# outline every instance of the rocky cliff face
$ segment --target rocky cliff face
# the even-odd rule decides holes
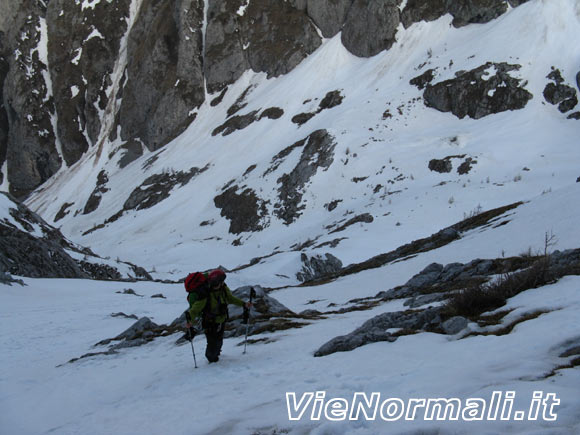
[[[392,47],[400,23],[407,27],[421,20],[434,20],[449,12],[455,26],[487,22],[526,0],[410,0],[404,4],[399,0],[293,0],[281,2],[276,0],[165,0],[146,2],[141,0],[95,1],[68,0],[34,1],[5,0],[0,7],[0,141],[0,169],[7,165],[0,174],[0,182],[8,180],[11,193],[18,197],[24,197],[63,167],[74,165],[91,147],[102,147],[107,141],[115,143],[115,150],[124,152],[120,166],[124,166],[142,154],[144,149],[155,150],[161,148],[195,121],[196,110],[205,100],[207,94],[222,93],[247,70],[266,73],[270,78],[287,73],[321,45],[322,39],[336,36],[340,31],[342,44],[356,56],[369,57]]]

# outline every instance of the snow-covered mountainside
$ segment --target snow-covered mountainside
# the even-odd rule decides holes
[[[65,44],[73,62],[70,83],[55,73],[53,86],[33,95],[49,107],[34,106],[46,117],[48,139],[55,147],[42,176],[29,186],[3,166],[2,189],[28,194],[23,203],[73,242],[105,258],[120,258],[143,267],[156,281],[125,283],[78,279],[48,279],[21,272],[0,286],[0,423],[11,433],[234,433],[239,434],[322,433],[580,433],[579,316],[580,111],[577,100],[580,89],[580,5],[574,0],[418,2],[345,2],[285,1],[278,11],[268,1],[176,2],[180,16],[163,1],[154,5],[135,0],[115,3],[124,24],[110,40],[84,30]],[[190,344],[180,339],[186,303],[182,280],[190,271],[225,268],[228,285],[246,300],[249,285],[260,289],[245,356],[240,312],[233,311],[220,363],[208,365],[203,358],[205,338],[194,338],[198,369],[194,369]],[[484,398],[492,410],[494,392],[516,393],[511,414],[508,401],[496,419],[460,419],[392,418],[399,403],[422,398]],[[81,13],[52,0],[42,13],[49,24],[20,42],[43,42],[49,50],[30,49],[53,70],[60,64],[50,51],[55,19]],[[400,399],[394,409],[381,408],[376,418],[339,418],[344,401],[358,392]],[[82,131],[58,122],[72,110],[62,98],[53,108],[48,101],[64,89],[85,98],[74,116]],[[95,31],[108,2],[76,1]],[[9,141],[27,129],[6,109]],[[88,74],[91,57],[106,74],[98,88]],[[161,19],[169,14],[181,30],[188,22],[193,36],[189,40]],[[90,45],[75,46],[77,39],[99,43],[101,57],[88,56]],[[286,44],[268,44],[268,21]],[[159,39],[181,47],[175,53],[159,48]],[[15,79],[5,75],[0,57],[0,83]],[[5,209],[18,206],[0,194]],[[187,76],[183,63],[200,67]],[[71,147],[79,134],[87,146]],[[560,400],[549,410],[548,400]]]

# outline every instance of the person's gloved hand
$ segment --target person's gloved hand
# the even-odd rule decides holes
[[[197,333],[196,329],[192,326],[189,326],[186,331],[187,340],[190,341],[192,341]]]

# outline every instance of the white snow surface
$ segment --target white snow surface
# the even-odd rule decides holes
[[[371,59],[356,58],[343,48],[338,34],[287,75],[267,80],[265,74],[247,72],[229,88],[221,104],[211,108],[210,95],[187,130],[161,150],[146,154],[122,170],[116,165],[122,153],[104,159],[122,144],[103,141],[80,161],[58,173],[27,200],[27,205],[51,223],[64,202],[73,203],[70,213],[56,223],[66,237],[100,254],[142,265],[158,279],[178,280],[194,270],[245,265],[254,257],[266,257],[255,265],[227,275],[230,288],[253,284],[282,288],[269,294],[296,312],[312,308],[322,310],[401,285],[433,261],[444,264],[513,255],[541,250],[547,231],[557,236],[557,249],[580,248],[579,121],[569,120],[541,95],[553,65],[559,69],[567,85],[575,86],[580,54],[574,41],[580,39],[580,10],[574,0],[531,0],[487,24],[453,29],[450,16],[398,30],[396,45]],[[335,336],[347,334],[378,313],[403,310],[402,300],[315,321],[303,328],[264,334],[275,341],[250,345],[243,356],[243,338],[226,339],[219,364],[206,364],[204,337],[193,340],[199,368],[194,370],[190,345],[176,346],[177,335],[157,339],[145,346],[121,350],[117,355],[92,357],[67,365],[69,359],[107,348],[92,346],[100,340],[116,336],[135,321],[109,316],[117,311],[148,317],[158,323],[169,323],[187,308],[182,284],[132,283],[22,278],[27,285],[0,285],[0,429],[9,434],[161,434],[280,434],[477,433],[580,434],[579,368],[558,369],[553,376],[545,376],[570,360],[559,357],[569,342],[579,341],[580,278],[573,276],[513,297],[505,308],[515,308],[503,323],[542,309],[543,315],[518,324],[510,334],[462,338],[422,333],[319,358],[312,353]],[[326,391],[328,397],[351,398],[354,392],[380,392],[384,398],[487,398],[495,391],[516,391],[515,409],[526,409],[534,390],[558,394],[557,421],[363,421],[289,421],[285,393]],[[534,96],[522,110],[491,115],[478,120],[462,119],[424,107],[419,90],[408,82],[430,68],[437,68],[435,82],[452,78],[457,71],[473,69],[490,61],[522,65],[520,70],[509,74],[526,82],[525,87]],[[487,210],[519,201],[524,203],[495,221],[505,225],[473,229],[451,244],[402,261],[316,286],[297,287],[301,251],[310,255],[330,252],[346,264],[363,261],[456,223],[476,209]],[[263,176],[277,153],[323,127],[336,138],[334,161],[326,171],[319,170],[306,187],[301,218],[287,226],[272,215],[277,200],[278,178],[295,167],[301,152],[295,149],[275,172]],[[228,234],[229,224],[213,201],[231,179],[243,190],[251,187],[265,202],[270,216],[261,232]],[[132,191],[151,175],[209,165],[209,169],[150,209],[128,212],[102,229],[81,235],[118,212]],[[249,85],[253,87],[240,114],[280,106],[285,114],[278,120],[263,119],[226,137],[210,133],[226,120],[226,111]],[[468,175],[458,175],[456,158],[451,173],[441,174],[428,170],[430,159],[463,154],[477,161]],[[315,110],[326,93],[337,89],[345,97],[341,105],[321,112],[299,128],[290,119],[296,114]],[[98,173],[104,169],[110,178],[99,208],[89,215],[78,214],[94,189]],[[369,212],[375,220],[332,235],[324,227]],[[316,239],[315,245],[345,237],[336,247],[293,249],[293,245]],[[128,287],[145,297],[116,294]],[[342,199],[331,213],[323,205]],[[150,299],[154,293],[163,293],[168,299]]]

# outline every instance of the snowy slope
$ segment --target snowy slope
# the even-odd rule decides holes
[[[193,267],[203,269],[222,264],[230,269],[276,251],[283,253],[269,259],[280,264],[280,274],[293,276],[300,254],[289,249],[294,245],[315,239],[317,244],[347,236],[332,252],[346,264],[393,248],[460,220],[478,207],[485,210],[523,200],[574,183],[579,174],[577,168],[579,124],[545,102],[542,93],[552,66],[558,67],[567,83],[574,83],[580,55],[569,39],[580,32],[577,6],[571,1],[532,1],[485,25],[474,25],[456,29],[450,26],[450,17],[400,30],[396,46],[370,59],[357,59],[343,48],[338,37],[326,41],[320,49],[285,77],[266,80],[263,74],[247,73],[228,91],[222,103],[213,108],[207,101],[188,130],[165,148],[153,154],[147,154],[120,171],[116,164],[120,154],[107,161],[104,157],[118,145],[112,144],[102,153],[95,150],[69,170],[63,171],[26,202],[50,222],[65,202],[74,204],[70,213],[56,223],[69,238],[89,246],[102,255],[117,255],[156,270],[163,277],[180,277]],[[422,92],[408,82],[429,68],[437,68],[436,82],[450,78],[458,71],[473,69],[489,61],[519,64],[522,68],[514,73],[534,96],[523,110],[504,112],[477,120],[463,119],[425,107],[421,100]],[[273,216],[280,176],[292,170],[301,155],[299,150],[292,151],[276,171],[264,176],[276,154],[319,129],[326,129],[336,140],[333,164],[326,170],[320,169],[305,187],[302,216],[289,226]],[[269,217],[261,221],[265,229],[256,233],[228,234],[229,222],[214,205],[214,198],[232,181],[242,189],[250,188],[265,202]],[[150,209],[126,212],[120,219],[85,236],[81,235],[119,212],[132,191],[151,175],[201,168],[210,167],[183,187],[174,187],[169,197]],[[226,120],[226,111],[248,87],[252,87],[241,114],[273,107],[283,108],[285,114],[278,120],[263,119],[227,136],[211,136],[211,132]],[[428,170],[429,160],[464,154],[477,161],[469,175],[456,174],[457,162],[449,175]],[[323,96],[336,89],[345,97],[341,105],[321,112],[300,128],[290,120],[296,114],[315,110]],[[96,175],[105,168],[110,179],[98,210],[90,214],[79,214],[95,186]],[[329,234],[325,227],[360,213],[371,213],[374,222],[349,228],[345,233]],[[335,200],[342,200],[331,213],[323,206]],[[387,110],[393,117],[382,119]],[[242,246],[231,246],[235,239]],[[255,164],[255,169],[244,175]]]
[[[376,343],[348,352],[315,359],[311,354],[322,344],[336,335],[346,334],[377,313],[403,310],[402,300],[395,300],[367,311],[356,311],[315,321],[306,327],[262,335],[273,339],[267,344],[248,345],[248,353],[242,356],[242,338],[226,339],[219,365],[208,365],[203,356],[206,341],[201,336],[194,340],[199,368],[194,370],[190,345],[175,346],[176,334],[137,348],[124,349],[119,355],[94,357],[67,364],[68,360],[89,351],[102,338],[113,337],[134,321],[109,316],[118,311],[152,318],[155,322],[170,323],[184,308],[184,291],[179,284],[137,283],[130,287],[145,297],[115,294],[128,284],[89,281],[25,279],[27,286],[2,287],[0,337],[2,374],[0,380],[2,425],[9,433],[28,434],[51,433],[174,433],[178,434],[233,433],[355,433],[366,434],[391,433],[577,433],[580,429],[577,387],[580,380],[578,369],[561,369],[553,376],[545,377],[568,360],[558,356],[577,339],[580,310],[579,278],[567,277],[555,284],[525,292],[511,299],[503,309],[514,309],[502,323],[506,324],[527,313],[542,310],[545,314],[517,325],[509,335],[465,338],[426,333],[403,337],[394,343]],[[557,394],[557,421],[502,421],[486,422],[403,420],[348,421],[310,420],[310,407],[302,421],[289,421],[285,393],[325,391],[328,398],[342,397],[350,399],[355,392],[380,393],[382,398],[483,398],[488,401],[494,391],[516,391],[514,410],[527,410],[534,391]],[[321,308],[330,303],[342,304],[354,297],[369,295],[402,283],[433,259],[443,263],[495,253],[500,246],[508,253],[518,249],[522,240],[505,236],[510,233],[537,234],[536,219],[578,196],[578,188],[547,194],[515,210],[508,225],[484,231],[477,230],[446,247],[410,259],[315,287],[289,288],[271,294],[296,311],[309,307]],[[562,245],[577,237],[572,214],[577,214],[577,208],[555,228]],[[168,299],[149,299],[151,295],[162,292]],[[318,305],[307,304],[312,299],[324,300]],[[543,240],[531,238],[538,248]],[[36,410],[30,417],[30,406]]]
[[[449,17],[399,30],[394,48],[369,59],[357,59],[343,48],[337,35],[289,74],[269,81],[263,74],[247,73],[229,89],[220,105],[210,106],[211,95],[190,127],[162,150],[144,155],[122,170],[118,166],[120,143],[105,143],[101,154],[92,149],[78,164],[59,173],[27,200],[28,205],[52,223],[65,202],[70,213],[55,223],[67,237],[103,256],[119,257],[147,267],[154,277],[178,280],[189,271],[222,265],[231,269],[263,256],[258,264],[227,274],[230,287],[252,284],[279,288],[270,294],[295,312],[312,308],[321,310],[401,285],[431,263],[467,262],[476,258],[506,257],[542,250],[546,231],[555,234],[558,249],[580,248],[579,205],[580,124],[545,102],[542,93],[553,65],[569,85],[575,83],[580,54],[573,42],[580,34],[580,9],[574,0],[532,0],[487,24],[453,28]],[[407,309],[400,298],[364,311],[354,311],[313,321],[303,328],[262,334],[272,341],[248,346],[248,354],[242,355],[242,338],[225,339],[223,357],[217,365],[208,365],[203,357],[204,337],[194,339],[199,369],[194,370],[190,345],[176,346],[177,334],[113,355],[88,358],[69,364],[69,360],[96,349],[92,345],[129,327],[134,320],[110,317],[115,312],[147,316],[160,323],[171,323],[185,308],[183,285],[140,282],[129,286],[144,297],[116,294],[129,284],[76,280],[24,279],[26,286],[0,286],[0,427],[8,433],[119,434],[251,434],[506,433],[570,434],[580,432],[579,372],[577,368],[555,369],[570,362],[560,354],[577,340],[580,311],[580,279],[569,275],[556,283],[518,294],[503,309],[514,309],[503,322],[540,310],[546,313],[517,325],[509,335],[463,338],[424,332],[315,359],[312,353],[333,337],[349,333],[376,314]],[[285,393],[326,391],[327,398],[351,398],[355,392],[380,392],[383,398],[489,398],[494,391],[516,391],[514,409],[527,409],[534,390],[558,395],[557,421],[468,421],[346,421],[310,420],[310,410],[301,421],[289,421]],[[522,79],[533,96],[524,109],[464,120],[424,106],[421,91],[408,82],[430,68],[437,68],[436,82],[452,78],[457,71],[474,69],[490,61],[522,65],[512,76]],[[495,225],[469,230],[452,243],[397,262],[318,285],[297,287],[301,253],[331,253],[347,264],[359,262],[434,233],[475,212],[518,202],[524,203],[501,216]],[[278,179],[296,167],[301,151],[294,149],[275,171],[266,174],[275,155],[320,129],[326,129],[336,140],[333,163],[325,170],[319,169],[305,187],[302,215],[289,226],[273,215],[278,198]],[[213,200],[231,180],[243,190],[250,187],[264,202],[268,212],[261,231],[233,234]],[[83,236],[118,212],[132,192],[152,175],[207,167],[184,186],[175,185],[168,198],[148,209],[126,211],[119,219]],[[225,137],[211,133],[226,120],[227,110],[249,86],[253,86],[239,115],[272,107],[282,108],[285,114],[277,120],[263,119]],[[468,175],[458,175],[456,159],[449,174],[429,171],[428,161],[463,154],[477,161]],[[341,105],[322,111],[300,127],[290,120],[296,114],[314,111],[328,92],[338,90],[344,98]],[[107,190],[94,213],[80,214],[94,189],[99,172],[108,173]],[[330,229],[363,212],[374,216],[372,223],[358,223],[332,235]],[[343,237],[336,247],[313,247]],[[339,200],[336,208],[329,212],[324,205]],[[308,249],[294,247],[316,239]],[[160,291],[167,299],[149,298]]]

